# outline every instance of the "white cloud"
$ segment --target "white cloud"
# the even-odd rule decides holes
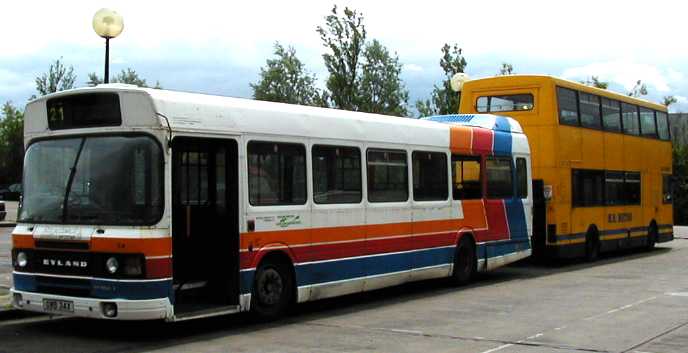
[[[651,88],[661,93],[672,92],[669,85],[670,77],[672,81],[681,74],[675,71],[667,72],[663,72],[655,66],[647,64],[641,64],[629,61],[618,60],[620,61],[599,62],[572,68],[565,69],[561,76],[568,79],[584,80],[596,75],[601,81],[609,81],[621,85],[625,90],[630,91],[636,84],[639,79]]]
[[[406,74],[418,81],[418,92],[429,88],[441,73],[438,63],[443,43],[459,43],[468,61],[468,72],[473,74],[473,70],[495,74],[501,61],[513,63],[517,72],[563,74],[570,78],[581,79],[594,75],[630,89],[640,78],[657,93],[688,95],[688,46],[682,45],[676,34],[684,33],[685,7],[680,1],[656,0],[650,5],[645,1],[631,0],[623,3],[594,0],[580,0],[573,6],[563,6],[558,1],[524,0],[515,5],[510,2],[495,0],[464,2],[449,2],[442,0],[426,0],[421,5],[403,2],[356,0],[335,0],[341,7],[348,6],[363,13],[369,39],[378,38],[392,52],[398,53]],[[226,1],[196,0],[190,3],[131,0],[71,0],[67,1],[7,1],[2,13],[10,13],[0,23],[0,61],[3,69],[17,72],[20,88],[32,84],[36,73],[46,69],[51,61],[62,56],[67,64],[74,65],[81,81],[87,72],[102,72],[103,40],[92,31],[91,22],[93,14],[102,7],[113,8],[124,16],[125,31],[111,42],[113,72],[129,66],[136,69],[145,66],[156,68],[146,78],[160,79],[164,86],[190,90],[207,90],[208,83],[200,78],[213,77],[220,71],[230,74],[243,73],[240,83],[235,75],[227,78],[234,85],[247,87],[251,77],[272,53],[274,41],[294,46],[300,59],[322,80],[327,76],[320,56],[324,50],[316,29],[330,12],[333,3],[316,0],[298,0]],[[177,70],[198,70],[193,87],[179,87]],[[8,89],[7,80],[0,79],[0,89]],[[216,87],[231,87],[217,82]],[[220,94],[234,94],[228,90]]]
[[[404,64],[403,67],[404,70],[412,72],[420,72],[424,71],[424,68],[422,66],[415,64]]]

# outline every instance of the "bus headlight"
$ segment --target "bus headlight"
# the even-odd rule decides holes
[[[124,266],[123,270],[125,275],[130,276],[139,276],[143,273],[142,268],[142,260],[140,256],[132,256],[124,259]]]
[[[118,261],[115,257],[111,257],[107,259],[106,263],[106,267],[107,271],[111,274],[115,274],[117,271],[119,267],[119,265]]]
[[[28,257],[26,253],[24,252],[18,252],[17,254],[16,261],[17,265],[22,268],[27,266],[28,262]]]

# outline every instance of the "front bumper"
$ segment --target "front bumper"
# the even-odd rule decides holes
[[[158,319],[173,320],[173,307],[168,298],[137,300],[113,299],[102,299],[75,297],[19,291],[12,288],[12,303],[14,307],[18,309],[49,314],[56,314],[56,313],[44,310],[43,303],[44,299],[60,300],[73,302],[73,307],[74,311],[71,313],[57,313],[57,314],[100,319],[129,320],[154,320]],[[117,306],[117,316],[112,318],[104,316],[102,308],[104,303],[115,303]],[[21,302],[17,302],[18,295],[21,295]]]

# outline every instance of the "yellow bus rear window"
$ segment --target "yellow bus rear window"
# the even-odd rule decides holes
[[[519,111],[525,111],[532,110],[534,105],[533,94],[515,94],[513,95],[485,96],[480,96],[477,100],[476,105],[476,109],[478,113],[496,112]]]

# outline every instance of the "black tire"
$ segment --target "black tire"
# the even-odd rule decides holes
[[[651,250],[654,249],[658,236],[658,228],[656,224],[652,223],[648,229],[647,241],[646,248],[647,250]]]
[[[255,274],[253,288],[251,298],[251,310],[261,319],[268,320],[277,318],[284,314],[292,303],[294,291],[294,282],[293,273],[290,266],[283,261],[268,259],[260,263]]]
[[[585,252],[586,260],[592,262],[597,260],[599,256],[600,250],[600,243],[598,234],[596,228],[590,228],[586,234]]]
[[[454,265],[452,277],[454,283],[458,285],[463,285],[469,282],[475,276],[477,264],[476,257],[475,245],[470,236],[464,234],[461,238],[457,246],[454,261]]]

